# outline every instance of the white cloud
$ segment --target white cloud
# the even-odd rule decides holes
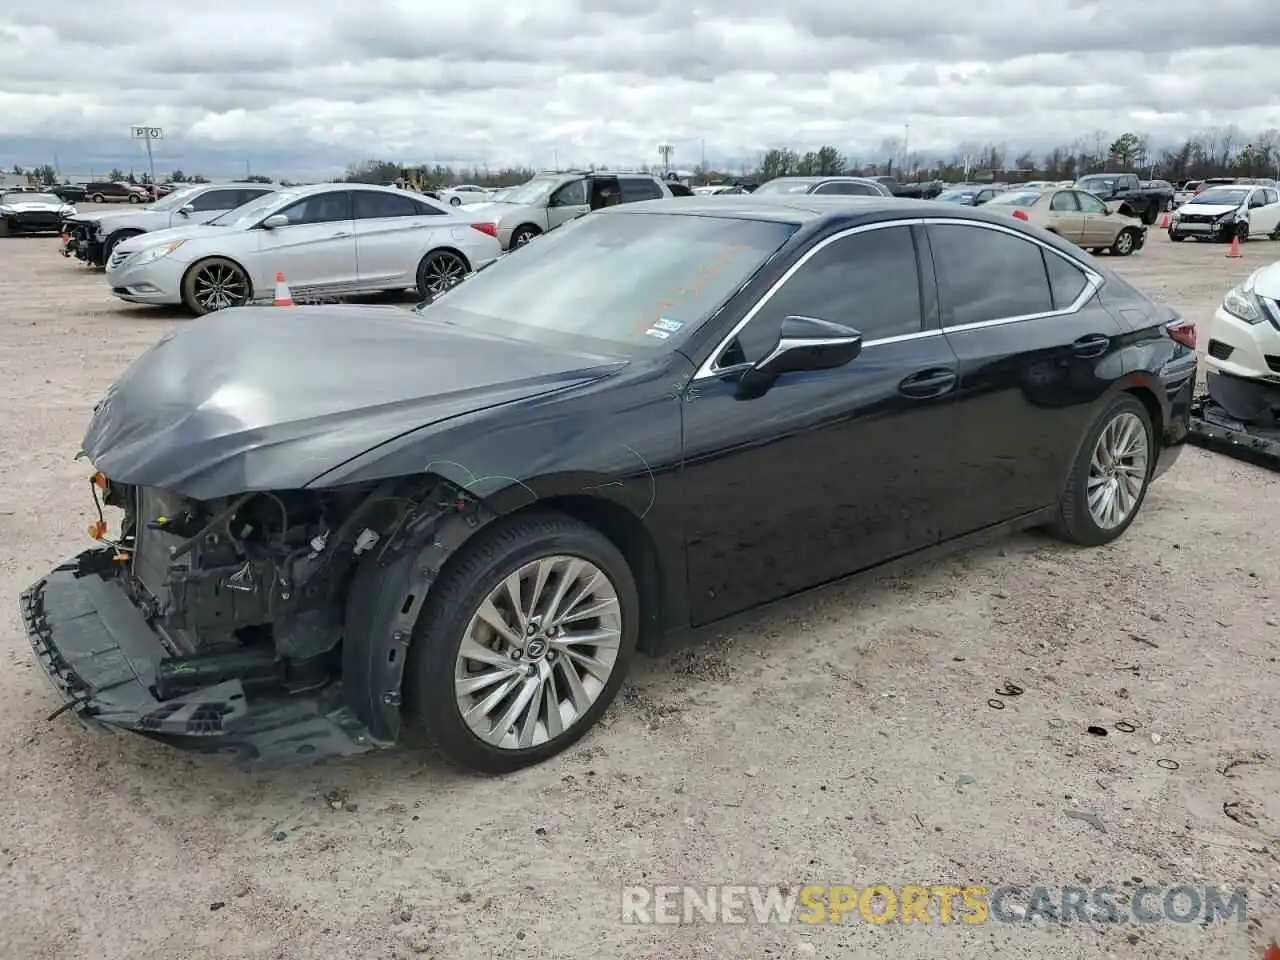
[[[148,0],[101,0],[92,7],[0,0],[0,143],[6,138],[73,139],[108,152],[128,150],[127,127],[142,122],[166,127],[165,152],[188,167],[209,151],[359,159],[384,157],[419,163],[442,159],[500,163],[653,163],[659,141],[675,144],[677,164],[692,165],[704,149],[710,157],[746,157],[773,146],[811,147],[830,142],[853,157],[867,157],[910,122],[913,149],[945,151],[960,142],[1003,141],[1013,147],[1065,143],[1098,129],[1115,134],[1134,128],[1167,142],[1203,127],[1236,124],[1246,133],[1280,124],[1273,93],[1280,84],[1280,16],[1271,0],[1113,0],[1109,2],[996,0],[974,6],[928,0],[896,5],[834,4],[826,0],[706,0],[691,7],[668,0],[473,0],[454,6],[399,0],[369,0],[357,5],[327,0],[226,0],[193,14]]]

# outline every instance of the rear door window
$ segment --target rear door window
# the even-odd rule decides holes
[[[664,195],[661,188],[656,181],[646,178],[629,178],[623,177],[619,179],[620,189],[620,203],[637,202],[660,198]]]
[[[355,191],[355,219],[361,220],[420,216],[419,206],[413,199],[395,194],[370,191]]]
[[[938,282],[945,326],[954,327],[1052,312],[1055,308],[1041,247],[1032,241],[1000,230],[957,224],[929,224],[928,234]]]

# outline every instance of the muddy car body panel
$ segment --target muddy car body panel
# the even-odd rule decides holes
[[[88,720],[264,761],[311,760],[395,743],[403,717],[415,718],[450,755],[481,770],[511,769],[564,749],[557,729],[573,714],[584,679],[540,685],[566,665],[547,666],[541,607],[514,628],[494,611],[546,583],[575,584],[559,564],[598,564],[583,591],[610,586],[599,607],[622,610],[617,642],[657,651],[672,632],[995,529],[1051,522],[1095,435],[1114,413],[1150,423],[1144,484],[1177,458],[1195,354],[1169,332],[1170,316],[1068,242],[990,214],[919,201],[742,196],[627,203],[589,214],[502,259],[415,313],[358,307],[226,310],[181,328],[133,364],[96,408],[83,447],[97,474],[86,494],[123,513],[118,536],[103,520],[90,531],[105,542],[46,575],[22,596],[23,619],[35,653],[72,708]],[[867,313],[831,297],[851,282],[916,305]],[[976,320],[989,276],[1007,277],[1001,303],[1019,314]],[[594,676],[607,669],[602,618],[587,628],[595,653],[574,660]],[[492,729],[461,726],[483,706],[503,705]],[[504,652],[472,643],[483,626],[504,642],[529,644]],[[486,676],[460,670],[463,660],[501,671],[491,697]],[[509,719],[534,704],[539,712],[531,726]],[[967,268],[982,251],[1001,268]]]

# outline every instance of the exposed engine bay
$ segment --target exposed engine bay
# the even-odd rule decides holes
[[[56,687],[83,721],[123,727],[167,739],[200,740],[249,760],[285,761],[359,752],[393,743],[399,730],[400,682],[413,625],[439,566],[480,523],[482,504],[443,480],[418,479],[411,490],[396,482],[325,491],[255,492],[201,503],[154,489],[113,483],[98,473],[91,481],[98,518],[89,531],[101,546],[56,569],[24,594],[21,603],[30,638]],[[105,507],[122,510],[119,536],[111,536]]]

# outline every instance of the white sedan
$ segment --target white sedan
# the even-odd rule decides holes
[[[395,188],[344,184],[324,184],[276,191],[203,224],[150,232],[118,244],[107,265],[106,276],[114,295],[129,302],[185,306],[198,315],[271,297],[277,273],[283,273],[293,295],[344,296],[414,288],[424,298],[439,294],[497,258],[502,253],[492,219]]]
[[[477,185],[467,184],[462,184],[440,189],[438,193],[440,200],[456,207],[465,203],[469,204],[489,201],[492,197],[494,191]]]

